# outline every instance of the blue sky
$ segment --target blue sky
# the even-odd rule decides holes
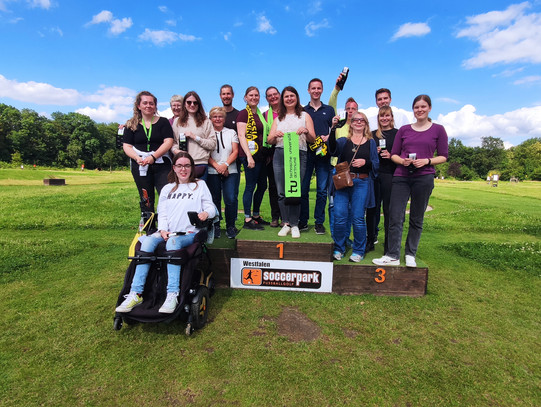
[[[457,137],[467,145],[479,145],[482,136],[500,137],[510,146],[532,137],[541,137],[541,0],[518,2],[496,0],[416,1],[277,1],[255,2],[153,1],[0,0],[0,102],[19,108],[31,108],[44,115],[57,111],[83,113],[100,122],[124,121],[131,116],[133,98],[139,90],[149,90],[158,97],[160,111],[167,109],[170,96],[194,90],[200,94],[206,110],[221,103],[217,94],[222,83],[231,83],[236,91],[234,107],[243,108],[242,97],[247,86],[256,85],[263,91],[269,84],[281,88],[290,84],[298,88],[303,105],[308,102],[307,84],[312,77],[320,77],[324,83],[323,102],[327,101],[337,76],[344,66],[350,67],[350,77],[338,100],[340,108],[351,95],[370,116],[374,111],[374,91],[381,87],[391,88],[393,106],[410,113],[412,98],[421,93],[428,93],[433,99],[432,118],[446,127],[450,137]]]

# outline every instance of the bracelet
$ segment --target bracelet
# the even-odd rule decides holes
[[[231,165],[227,162],[223,163],[228,167]]]
[[[198,142],[202,139],[201,138],[200,136],[196,136],[195,141]]]
[[[155,163],[157,160],[156,158],[152,153],[151,156],[154,160]]]
[[[428,158],[428,163],[429,167],[431,164],[431,160],[432,159]]]

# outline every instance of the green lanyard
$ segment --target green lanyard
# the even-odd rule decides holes
[[[146,125],[144,119],[145,118],[142,118],[142,122],[144,131],[147,138],[147,151],[150,151],[150,142],[152,130],[152,119],[149,128],[147,132]]]

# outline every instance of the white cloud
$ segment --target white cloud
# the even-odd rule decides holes
[[[112,21],[111,22],[110,32],[114,35],[117,35],[125,31],[132,26],[133,22],[132,22],[131,18],[123,18],[122,20],[116,19]]]
[[[51,1],[49,0],[32,0],[30,1],[29,2],[31,7],[35,7],[39,8],[48,9],[51,7]]]
[[[231,39],[232,33],[230,32],[226,32],[228,33],[222,33],[223,37],[225,41],[230,41]]]
[[[426,35],[431,32],[431,28],[429,27],[427,23],[406,23],[401,25],[397,31],[390,40],[394,41],[400,38],[411,37],[415,36],[417,37]]]
[[[315,36],[316,32],[320,29],[325,28],[331,28],[327,19],[323,19],[320,23],[316,23],[312,21],[308,23],[305,27],[305,32],[307,36],[311,37]]]
[[[166,30],[151,30],[146,28],[144,32],[139,35],[139,39],[143,41],[149,41],[155,44],[155,45],[162,46],[166,44],[171,44],[179,40],[183,41],[188,42],[196,41],[202,39],[192,35],[188,35]]]
[[[104,10],[99,13],[93,16],[92,20],[84,25],[87,26],[104,23],[109,23],[109,32],[113,35],[118,35],[125,31],[133,25],[132,19],[128,17],[120,19],[115,19],[110,11]]]
[[[264,16],[259,16],[257,19],[257,26],[256,30],[257,32],[261,32],[269,34],[274,34],[277,32],[276,31],[272,26],[269,20]]]
[[[500,64],[523,62],[536,64],[541,63],[541,14],[537,13],[525,14],[526,10],[531,7],[530,2],[511,5],[505,11],[493,11],[466,18],[467,27],[459,31],[456,36],[457,38],[466,37],[479,43],[479,49],[476,55],[462,63],[468,69]]]
[[[104,10],[102,11],[96,15],[94,15],[92,19],[87,25],[100,24],[100,23],[109,22],[113,19],[113,13],[107,10]]]
[[[454,137],[460,139],[467,145],[474,146],[481,145],[481,138],[488,136],[501,138],[505,142],[515,145],[520,143],[524,138],[537,137],[541,137],[541,106],[531,107],[526,107],[502,114],[498,114],[491,116],[477,115],[475,106],[469,105],[465,105],[460,110],[448,113],[444,115],[440,114],[435,121],[445,126],[449,138]]]
[[[166,20],[165,23],[170,26],[175,26],[177,25],[177,21],[173,19],[169,19],[171,20]]]
[[[515,69],[509,69],[505,70],[500,73],[496,74],[493,74],[492,77],[509,77],[513,76],[518,73],[522,72],[525,68],[523,67]]]
[[[162,13],[166,13],[168,10],[167,6],[158,6],[158,8]]]
[[[0,74],[0,97],[10,98],[19,101],[47,105],[76,105],[81,99],[81,95],[76,89],[63,89],[55,87],[49,84],[31,81],[27,82],[19,82],[15,80],[9,80]]]
[[[521,85],[525,84],[527,85],[541,83],[541,76],[537,75],[533,75],[531,76],[527,76],[517,80],[516,81],[512,83],[516,85]]]
[[[314,0],[308,6],[308,13],[311,14],[315,14],[321,11],[322,9],[322,2],[319,0]]]

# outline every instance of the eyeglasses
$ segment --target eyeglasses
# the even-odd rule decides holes
[[[354,118],[356,119],[352,119],[351,122],[363,123],[367,123],[366,122],[363,118]]]
[[[175,167],[177,169],[190,169],[192,167],[191,164],[182,165],[180,164],[174,164],[173,167]]]
[[[217,116],[213,116],[212,115],[211,120],[223,120],[224,118],[224,117],[219,115]]]
[[[198,106],[198,102],[197,101],[193,101],[187,100],[186,103],[188,105]]]

